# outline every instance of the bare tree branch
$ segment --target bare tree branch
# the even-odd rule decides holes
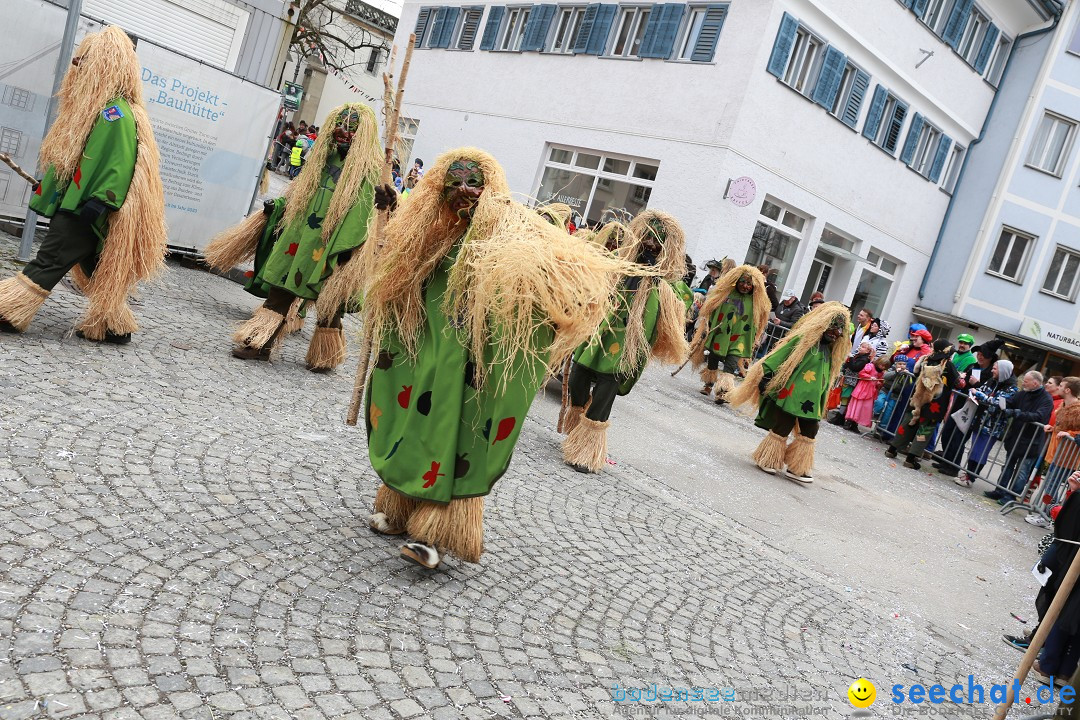
[[[293,4],[297,6],[296,23],[290,43],[290,50],[296,52],[299,58],[308,58],[321,54],[321,62],[329,68],[341,72],[369,62],[369,53],[358,54],[363,50],[371,50],[388,55],[390,48],[388,39],[371,31],[345,13],[329,4],[331,0],[300,0]]]

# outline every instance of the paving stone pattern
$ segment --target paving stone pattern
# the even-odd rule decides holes
[[[129,347],[91,345],[70,334],[85,300],[59,288],[24,336],[0,336],[0,720],[42,717],[118,720],[184,718],[581,718],[629,716],[611,701],[611,687],[679,686],[732,687],[743,696],[734,704],[750,710],[749,689],[795,684],[826,693],[814,706],[822,717],[848,717],[845,687],[858,676],[902,682],[985,674],[981,651],[959,643],[941,628],[900,620],[852,601],[828,580],[798,565],[735,522],[662,493],[637,469],[621,464],[598,476],[580,475],[562,465],[554,429],[530,417],[511,468],[487,502],[487,552],[477,566],[454,561],[435,573],[402,563],[394,540],[374,535],[364,526],[378,482],[367,461],[363,433],[342,424],[356,360],[330,376],[308,373],[302,363],[312,324],[290,339],[274,364],[245,363],[228,356],[230,325],[247,317],[257,301],[224,279],[173,265],[159,282],[143,290],[136,311],[143,328]],[[805,717],[771,703],[776,717]],[[0,242],[0,255],[14,255],[14,240]]]

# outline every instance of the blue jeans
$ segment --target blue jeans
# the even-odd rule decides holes
[[[1039,455],[1028,457],[1018,453],[1014,453],[1008,457],[998,483],[1000,488],[1007,489],[1012,494],[1018,496],[1022,495],[1030,476],[1040,459]]]

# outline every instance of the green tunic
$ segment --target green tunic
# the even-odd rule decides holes
[[[975,355],[970,351],[961,353],[960,351],[953,354],[952,361],[953,365],[959,373],[963,373],[971,366],[977,362]]]
[[[475,364],[468,351],[466,333],[452,325],[441,309],[456,248],[429,277],[424,290],[426,326],[418,344],[417,358],[412,362],[398,338],[392,336],[380,346],[370,377],[365,407],[370,463],[385,484],[407,496],[444,504],[452,499],[487,495],[506,470],[527,413],[543,379],[543,363],[518,356],[511,367],[492,367],[481,389],[474,387]],[[536,347],[545,347],[553,338],[553,331],[545,325],[533,340]],[[489,345],[488,362],[494,353]]]
[[[687,311],[692,306],[694,294],[692,290],[686,283],[681,280],[671,284],[676,293],[683,302]]]
[[[30,200],[29,207],[41,216],[53,217],[59,210],[77,214],[86,202],[94,198],[114,211],[123,206],[134,172],[137,153],[136,126],[130,105],[123,98],[115,98],[102,112],[96,120],[83,150],[82,158],[69,182],[57,183],[54,166],[49,167]],[[107,216],[100,216],[92,226],[99,239],[103,241],[107,233],[108,221]]]
[[[619,370],[625,346],[625,335],[630,307],[633,301],[634,291],[624,286],[617,295],[615,308],[601,324],[597,332],[591,340],[579,347],[575,353],[575,362],[596,372],[616,376],[619,381],[618,395],[623,396],[628,394],[643,372],[644,364],[629,373],[625,373]],[[655,343],[657,335],[657,321],[659,314],[659,290],[654,286],[647,298],[643,314],[643,322],[646,340],[650,346]]]
[[[755,423],[760,427],[771,429],[775,421],[774,410],[778,408],[793,416],[816,420],[820,420],[826,409],[827,396],[830,389],[831,356],[828,348],[818,344],[810,349],[792,374],[787,386],[775,393],[763,397]],[[775,373],[787,358],[798,343],[800,336],[792,335],[785,339],[784,344],[762,361],[766,373]]]
[[[368,182],[363,185],[359,202],[350,209],[325,243],[322,238],[323,224],[343,163],[336,152],[332,151],[322,172],[320,183],[300,221],[289,228],[280,227],[285,207],[285,198],[278,198],[256,254],[255,268],[247,285],[248,292],[264,298],[272,287],[276,287],[307,300],[316,300],[325,281],[339,265],[339,256],[362,245],[366,238],[368,223],[373,211],[374,189]]]
[[[728,298],[708,317],[709,328],[714,330],[706,338],[706,348],[713,354],[723,357],[733,356],[740,358],[749,358],[752,353],[754,340],[759,330],[753,324],[753,293],[743,294],[733,289]]]

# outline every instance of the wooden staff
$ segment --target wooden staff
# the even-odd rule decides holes
[[[394,100],[393,109],[386,127],[385,148],[385,161],[380,181],[383,185],[392,183],[392,167],[394,152],[397,141],[399,120],[404,90],[416,37],[415,33],[410,35]],[[363,331],[360,354],[351,402],[345,424],[356,426],[365,387],[373,344],[373,332],[369,307],[365,302],[365,309],[363,313]],[[378,214],[373,236],[368,242],[373,242],[371,259],[374,260],[381,243],[386,221],[389,215],[389,209]],[[390,81],[389,74],[384,74],[385,97],[389,97]]]
[[[1044,643],[1047,636],[1053,627],[1075,584],[1080,573],[1080,552],[1077,552],[1051,603],[1027,649],[1013,678],[1022,684],[1026,677]],[[1006,702],[997,708],[993,720],[1004,720],[1009,710],[1016,700],[1013,690],[1014,683],[1010,682],[1007,686]]]
[[[673,377],[678,374],[690,361],[693,357],[695,353],[699,351],[706,341],[720,326],[719,322],[718,324],[709,329],[703,336],[701,340],[692,346],[686,360],[674,371],[670,374]]]
[[[7,165],[21,177],[33,186],[39,185],[39,181],[31,175],[26,172],[16,163],[12,159],[9,155],[0,152],[0,160]]]

